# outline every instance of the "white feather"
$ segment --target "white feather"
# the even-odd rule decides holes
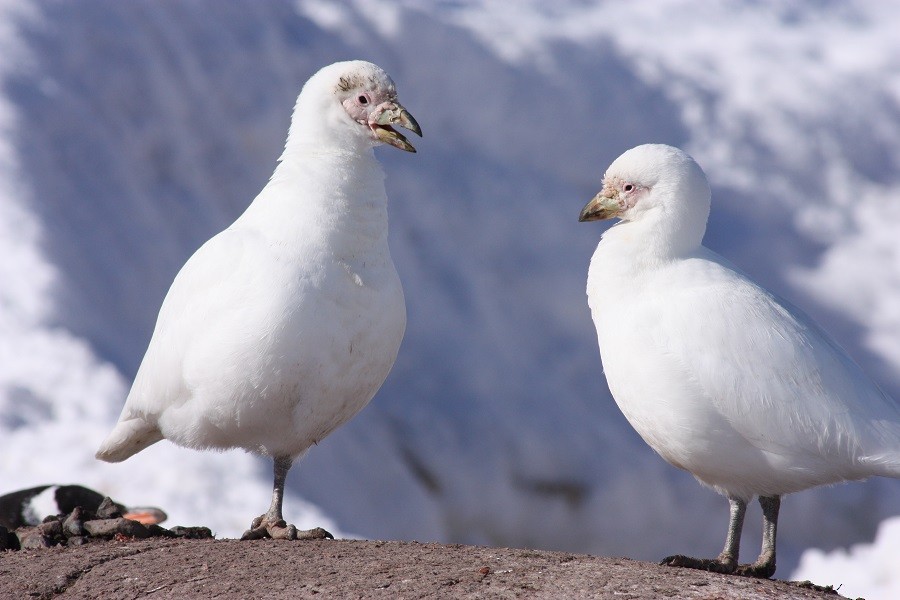
[[[39,525],[46,516],[55,515],[60,514],[61,511],[57,503],[56,494],[59,487],[54,485],[48,487],[44,490],[30,499],[24,508],[23,515],[25,522],[29,525]]]
[[[271,456],[297,456],[356,414],[372,399],[394,363],[407,322],[402,288],[389,253],[387,203],[382,171],[372,151],[375,143],[368,128],[351,120],[334,93],[340,75],[355,74],[392,87],[390,80],[377,66],[359,61],[328,66],[308,81],[298,99],[285,152],[270,182],[235,223],[205,243],[179,271],[162,305],[154,332],[117,426],[97,454],[102,460],[122,460],[163,437],[190,448],[241,448]]]
[[[623,220],[603,235],[590,264],[587,291],[607,382],[618,406],[643,439],[669,463],[692,472],[697,479],[726,495],[749,500],[753,495],[775,496],[815,486],[877,475],[900,477],[900,410],[818,326],[799,310],[763,289],[719,256],[700,245],[709,210],[710,194],[704,174],[689,156],[668,146],[646,145],[628,151],[607,170],[606,180],[630,181],[647,187],[647,193],[620,215]]]

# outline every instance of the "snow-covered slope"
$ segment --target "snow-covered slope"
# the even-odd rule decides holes
[[[282,147],[294,99],[303,81],[321,65],[350,57],[370,59],[389,70],[425,133],[416,156],[381,148],[391,200],[392,249],[407,295],[410,325],[394,371],[369,409],[313,450],[291,476],[286,515],[302,524],[326,519],[298,498],[318,505],[339,529],[371,537],[431,539],[557,548],[653,558],[677,552],[714,555],[725,537],[726,503],[653,455],[622,418],[606,391],[584,292],[587,264],[601,229],[576,222],[579,209],[597,191],[603,169],[621,150],[652,140],[685,147],[704,166],[715,188],[708,244],[818,318],[888,391],[900,393],[900,184],[900,9],[883,2],[819,2],[783,8],[741,2],[517,3],[411,0],[159,3],[150,0],[43,3],[7,0],[2,5],[0,76],[0,427],[11,451],[0,454],[3,488],[72,480],[102,487],[124,502],[156,502],[182,522],[207,523],[234,536],[268,501],[269,467],[240,453],[203,454],[159,444],[121,465],[100,465],[90,456],[116,414],[145,347],[160,302],[175,272],[199,244],[231,221],[264,184]],[[786,576],[807,546],[828,548],[871,539],[879,521],[900,511],[900,483],[873,481],[799,494],[783,503],[779,575]],[[750,511],[744,553],[756,553],[758,511]]]
[[[882,599],[886,600],[900,598],[900,569],[898,569],[898,557],[900,557],[900,517],[894,517],[882,522],[872,543],[854,544],[848,549],[839,548],[827,553],[817,549],[806,550],[801,557],[800,564],[791,576],[798,580],[809,580],[835,587],[844,596],[850,598]]]

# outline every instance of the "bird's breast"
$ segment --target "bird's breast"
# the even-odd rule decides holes
[[[365,406],[383,382],[394,363],[405,330],[406,316],[402,287],[389,254],[385,251],[338,257],[323,247],[300,258],[291,248],[271,247],[268,254],[258,252],[259,260],[251,265],[241,265],[218,301],[223,308],[198,316],[202,324],[185,344],[187,354],[182,373],[191,400],[162,417],[166,436],[184,445],[226,447],[265,448],[270,453],[296,454],[322,438]]]

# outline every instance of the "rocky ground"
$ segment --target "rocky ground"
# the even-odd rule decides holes
[[[121,516],[120,507],[106,497],[96,509],[75,508],[71,513],[48,517],[40,525],[19,527],[13,532],[0,525],[0,600],[29,598],[114,599],[165,598],[270,599],[293,598],[598,598],[635,599],[665,598],[732,599],[840,599],[833,590],[792,582],[762,580],[667,567],[620,558],[607,558],[556,552],[419,543],[342,540],[291,541],[263,539],[249,541],[215,540],[206,527],[177,527],[145,526]]]
[[[0,598],[135,599],[214,598],[218,599],[345,598],[588,598],[645,599],[672,598],[733,599],[841,599],[835,592],[783,581],[761,580],[667,567],[620,558],[607,558],[556,552],[411,542],[343,540],[299,541],[254,540],[250,541],[156,537],[137,539],[118,534],[109,539],[91,538],[85,543],[0,552]]]

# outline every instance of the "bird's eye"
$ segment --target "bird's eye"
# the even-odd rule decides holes
[[[362,105],[364,105],[368,104],[369,100],[366,95],[360,95],[358,98],[358,102]]]
[[[634,185],[629,183],[624,186],[623,189],[624,192],[629,192],[633,190],[634,189]]]

